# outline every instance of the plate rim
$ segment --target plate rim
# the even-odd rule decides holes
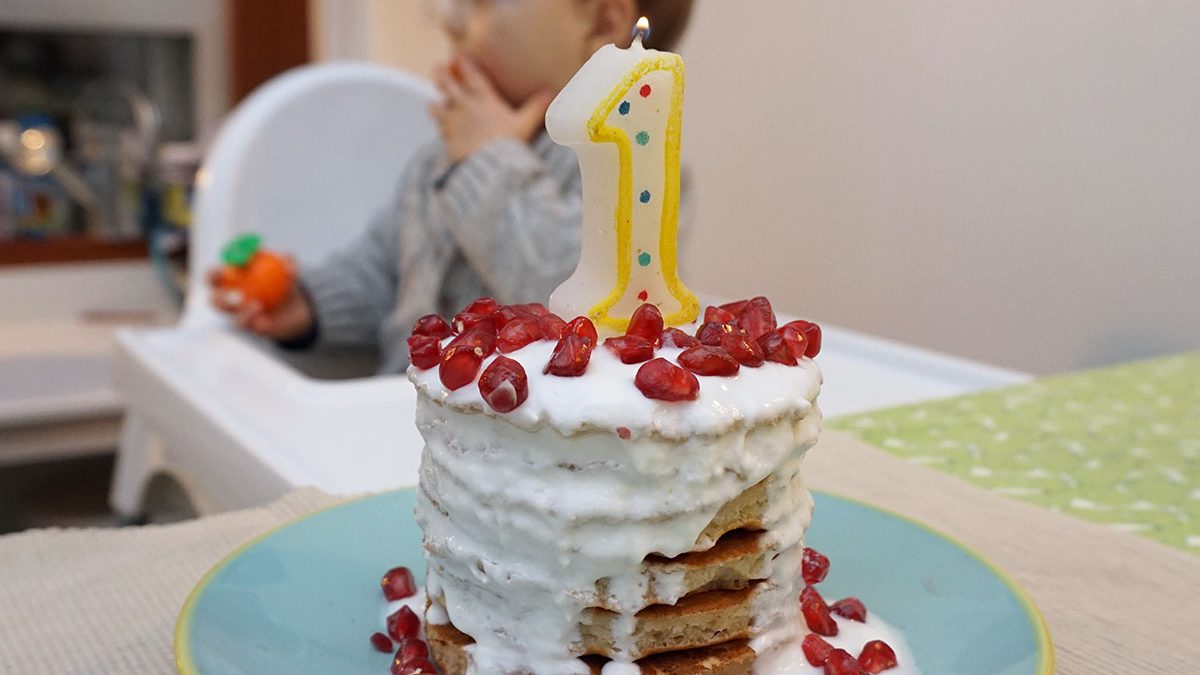
[[[224,556],[203,575],[189,593],[176,619],[173,638],[173,648],[176,668],[181,675],[203,675],[195,665],[188,633],[191,626],[196,606],[207,587],[218,574],[256,545],[283,530],[296,526],[313,517],[379,497],[409,490],[417,490],[416,486],[408,486],[397,489],[358,497],[322,508],[280,524],[248,540]],[[855,498],[820,490],[810,490],[816,494],[850,503],[905,522],[949,543],[968,554],[997,577],[1017,600],[1034,630],[1039,659],[1037,675],[1055,675],[1055,656],[1049,628],[1042,613],[1025,590],[1007,573],[970,546],[947,534],[912,517]]]

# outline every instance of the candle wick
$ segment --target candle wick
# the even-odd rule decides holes
[[[651,31],[648,20],[644,17],[641,17],[635,25],[633,29],[632,34],[634,41],[640,45],[644,40],[649,39]]]

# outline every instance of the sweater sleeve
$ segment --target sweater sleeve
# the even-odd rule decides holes
[[[580,250],[581,192],[579,177],[573,159],[568,166],[553,166],[539,156],[526,144],[517,140],[500,140],[483,147],[457,165],[444,180],[438,193],[446,228],[453,236],[468,262],[498,300],[503,303],[545,301],[556,286],[568,277],[577,264]]]
[[[369,346],[377,344],[379,327],[394,307],[399,272],[400,202],[397,198],[373,219],[364,233],[346,248],[330,256],[320,264],[303,269],[299,277],[313,307],[317,340],[321,345],[340,345]]]

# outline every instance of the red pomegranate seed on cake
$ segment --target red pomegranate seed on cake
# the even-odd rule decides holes
[[[678,360],[679,364],[689,371],[703,376],[728,376],[737,375],[741,365],[727,353],[719,348],[701,345],[686,350],[679,355]]]
[[[399,647],[396,651],[393,664],[408,664],[429,659],[429,650],[427,644],[423,641],[419,639],[413,638],[401,642]]]
[[[564,332],[563,336],[558,342],[543,373],[564,377],[573,377],[582,375],[585,371],[589,362],[594,341],[574,333]]]
[[[529,314],[538,317],[549,314],[549,310],[541,303],[522,303],[524,304],[512,305],[512,308]]]
[[[629,440],[631,437],[631,430],[626,427],[617,427],[616,432],[617,436],[623,440]]]
[[[509,321],[499,330],[496,343],[498,350],[502,353],[511,353],[533,342],[543,339],[543,334],[537,318],[530,316],[521,316]]]
[[[465,345],[478,348],[483,357],[489,356],[496,350],[496,335],[482,327],[476,326],[459,335],[452,340],[446,347],[457,345]]]
[[[800,329],[790,324],[786,324],[779,328],[779,332],[784,339],[792,355],[797,361],[805,356],[807,345],[807,337]]]
[[[495,323],[491,315],[469,312],[463,312],[458,314],[453,318],[452,323],[454,329],[458,334],[462,334],[473,328],[478,328],[487,332],[493,335],[497,333]]]
[[[727,334],[722,339],[721,348],[729,354],[742,365],[753,368],[761,366],[765,361],[765,356],[762,349],[754,339],[748,334],[739,330],[739,331]]]
[[[407,339],[410,357],[410,361],[417,367],[423,369],[430,369],[439,363],[441,355],[440,340],[434,336],[414,334]]]
[[[661,333],[660,340],[661,346],[665,348],[673,347],[686,349],[692,347],[701,345],[700,341],[694,337],[677,328],[672,327],[666,329]]]
[[[482,351],[479,347],[468,344],[450,344],[442,354],[439,369],[439,378],[446,388],[453,391],[469,384],[474,380],[480,369],[484,357]]]
[[[865,671],[855,658],[843,649],[833,649],[824,664],[824,675],[865,675],[867,671]]]
[[[802,577],[806,584],[811,585],[816,584],[824,580],[828,573],[830,565],[829,559],[814,549],[806,547],[803,549],[802,564]]]
[[[699,382],[695,376],[682,368],[662,358],[656,358],[640,366],[635,378],[635,385],[648,398],[667,401],[677,401],[694,400],[698,397]]]
[[[866,623],[867,611],[864,604],[857,598],[853,597],[848,597],[837,601],[830,605],[830,609],[832,612],[848,619],[862,623]]]
[[[393,663],[391,670],[392,675],[436,675],[438,672],[435,666],[427,659],[421,659],[419,660],[402,664]]]
[[[536,324],[536,317],[526,312],[518,310],[511,306],[502,306],[496,312],[491,315],[492,320],[498,335],[511,321],[521,318],[533,319]]]
[[[722,308],[713,306],[709,306],[705,308],[704,317],[704,322],[731,323],[736,319],[734,314]]]
[[[838,634],[838,627],[829,610],[828,606],[815,588],[808,585],[802,592],[800,596],[801,611],[810,630],[822,636],[834,636]]]
[[[750,300],[739,300],[732,302],[723,304],[719,306],[719,308],[728,312],[735,317],[739,315],[741,311]]]
[[[521,405],[528,397],[528,383],[525,370],[519,362],[504,356],[498,356],[484,371],[479,380],[479,390],[484,400],[495,410],[502,413],[510,412]]]
[[[552,313],[538,316],[538,321],[543,333],[543,339],[558,341],[562,336],[566,326],[566,322],[560,317]]]
[[[602,345],[618,356],[622,363],[629,364],[640,363],[648,360],[653,357],[654,347],[653,343],[641,337],[633,335],[622,336],[607,338]]]
[[[420,318],[415,322],[412,335],[420,335],[431,336],[439,339],[449,337],[453,332],[449,323],[443,318],[436,314],[429,314]]]
[[[793,327],[805,336],[806,340],[805,356],[812,358],[818,355],[821,349],[821,328],[815,323],[804,320],[796,320],[784,325]]]
[[[386,618],[387,634],[396,641],[416,638],[419,632],[420,620],[414,611],[409,606],[402,606]]]
[[[489,297],[481,297],[470,303],[463,311],[469,313],[475,313],[485,315],[489,315],[495,313],[499,308],[498,303],[493,299]]]
[[[388,636],[380,632],[375,632],[370,637],[370,641],[373,647],[378,651],[385,653],[390,653],[393,648],[393,642]]]
[[[735,325],[748,333],[753,340],[757,340],[761,335],[775,329],[777,325],[775,315],[768,299],[762,296],[758,296],[747,301],[738,314]]]
[[[801,645],[803,653],[810,664],[815,667],[821,667],[827,659],[833,648],[829,643],[819,636],[813,633],[809,633],[804,638]]]
[[[640,337],[653,344],[659,340],[664,327],[663,317],[658,307],[649,303],[644,303],[635,310],[626,331],[626,335]]]
[[[709,346],[720,346],[723,338],[734,331],[734,327],[728,324],[712,322],[705,322],[697,330],[696,338],[703,344]]]
[[[417,587],[412,572],[406,567],[401,566],[389,569],[383,576],[381,580],[381,585],[385,598],[389,601],[401,600],[416,595]]]
[[[792,366],[797,365],[797,360],[783,336],[777,331],[771,330],[758,338],[758,343],[764,354],[766,361]]]
[[[859,664],[867,673],[874,674],[896,667],[898,663],[894,650],[882,640],[872,640],[864,646],[857,660]]]
[[[598,342],[598,333],[593,323],[589,318],[582,316],[578,316],[567,323],[562,334],[575,334],[590,340],[593,347]]]

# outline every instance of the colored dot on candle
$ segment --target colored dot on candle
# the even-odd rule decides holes
[[[647,145],[650,139],[648,132],[644,131],[639,131],[636,136],[636,140],[638,144],[643,146]]]
[[[623,101],[620,105],[618,109],[621,115],[627,115],[630,110],[630,103],[627,101]]]
[[[640,201],[644,204],[649,203],[651,196],[650,192],[647,190],[643,190],[639,197]]]
[[[644,302],[648,299],[648,295],[647,291],[643,290],[637,294],[638,300]]]
[[[639,91],[640,96],[644,98],[648,97],[651,94],[652,90],[651,86],[648,84],[643,84]]]
[[[650,265],[651,261],[651,255],[647,252],[642,252],[638,257],[638,262],[642,267],[646,267]]]

